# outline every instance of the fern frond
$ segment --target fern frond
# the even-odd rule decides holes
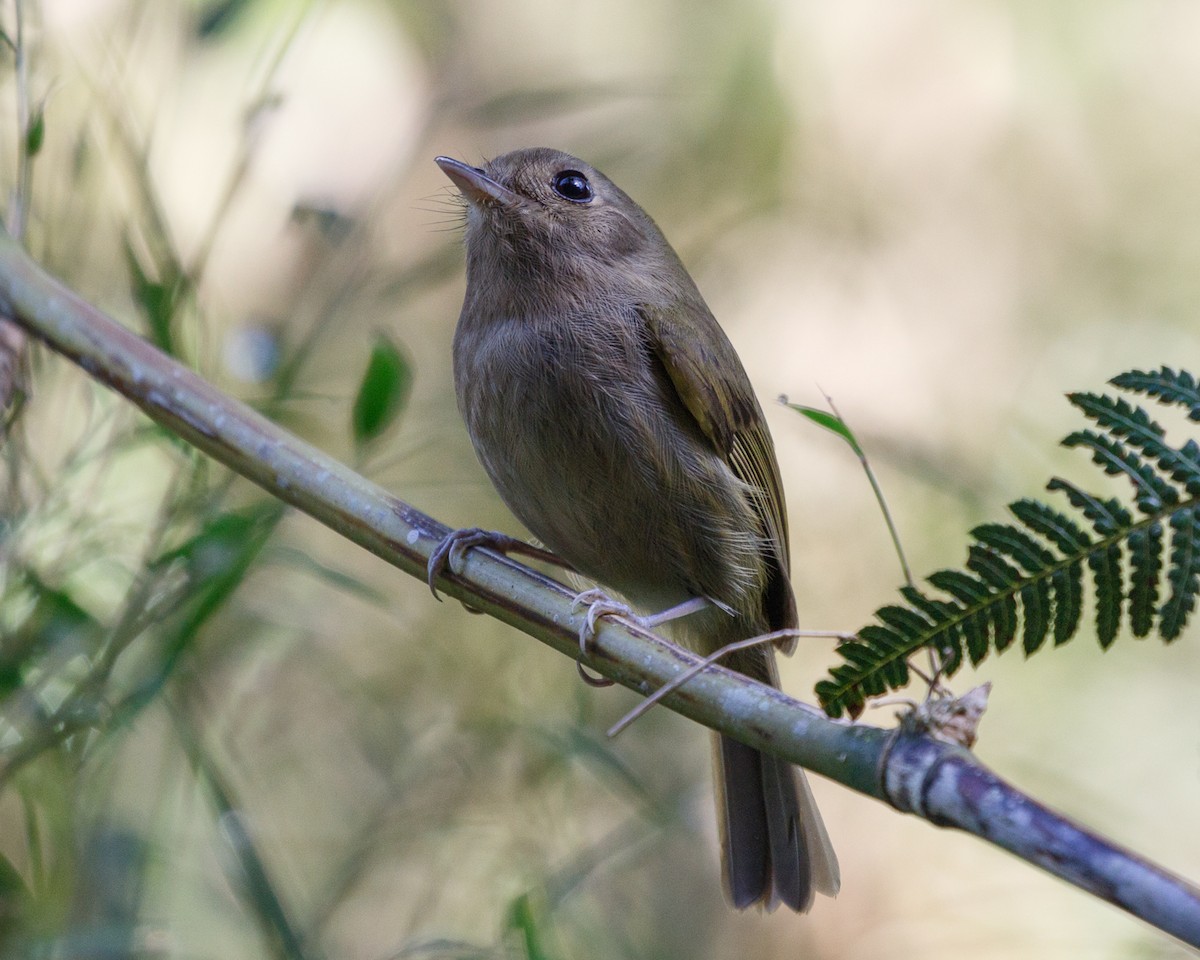
[[[1132,485],[1132,508],[1118,497],[1102,498],[1058,477],[1046,489],[1066,498],[1068,511],[1029,498],[1016,501],[1009,507],[1016,523],[986,523],[973,529],[964,570],[940,570],[926,578],[935,595],[910,586],[900,590],[905,604],[881,607],[872,623],[837,648],[843,659],[815,689],[823,706],[832,716],[860,713],[866,699],[908,682],[907,658],[926,646],[939,652],[944,674],[953,675],[967,658],[973,665],[1010,647],[1019,633],[1026,656],[1042,648],[1049,636],[1057,647],[1077,635],[1082,621],[1085,568],[1090,574],[1096,639],[1103,650],[1113,643],[1126,623],[1134,636],[1146,636],[1155,629],[1168,642],[1182,633],[1200,595],[1200,445],[1193,439],[1172,447],[1163,428],[1145,410],[1121,397],[1077,392],[1068,398],[1095,425],[1072,433],[1062,441],[1067,447],[1083,447],[1106,474],[1126,477]],[[1164,367],[1156,373],[1133,371],[1113,379],[1114,386],[1188,409],[1188,417],[1200,422],[1200,386],[1191,374]]]
[[[1128,444],[1140,450],[1143,456],[1153,460],[1175,480],[1184,483],[1192,493],[1200,491],[1200,449],[1193,440],[1177,450],[1165,443],[1165,430],[1140,408],[1131,406],[1127,401],[1094,394],[1071,394],[1070,398],[1072,402],[1114,435],[1124,438]]]
[[[1074,432],[1061,442],[1068,447],[1084,446],[1092,450],[1092,460],[1112,475],[1125,474],[1133,484],[1136,492],[1135,501],[1139,509],[1145,513],[1155,512],[1163,503],[1175,503],[1179,500],[1177,491],[1159,477],[1152,467],[1147,464],[1136,454],[1119,441],[1090,430]]]
[[[1200,525],[1196,506],[1175,513],[1170,519],[1171,535],[1170,565],[1167,576],[1171,591],[1161,611],[1161,633],[1168,642],[1178,637],[1194,607],[1196,595],[1200,587]]]
[[[1155,607],[1159,593],[1159,580],[1162,564],[1162,526],[1156,523],[1144,529],[1135,531],[1129,536],[1130,570],[1129,615],[1132,632],[1137,637],[1146,637],[1153,626]]]
[[[1056,598],[1054,628],[1055,646],[1059,646],[1072,638],[1077,630],[1082,614],[1083,591],[1082,582],[1082,565],[1072,564],[1055,571],[1052,577]]]
[[[1156,372],[1131,371],[1112,378],[1111,384],[1127,391],[1150,396],[1165,404],[1187,407],[1189,419],[1200,422],[1200,385],[1194,376],[1185,371],[1176,371],[1165,366]]]

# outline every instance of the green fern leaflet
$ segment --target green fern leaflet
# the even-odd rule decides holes
[[[901,589],[904,605],[887,605],[876,612],[875,620],[837,648],[843,660],[815,689],[821,704],[830,716],[859,715],[867,699],[908,683],[908,658],[927,646],[939,652],[946,676],[954,673],[967,658],[973,665],[1019,640],[1026,654],[1068,641],[1080,631],[1086,581],[1094,599],[1094,631],[1102,649],[1111,645],[1124,623],[1139,638],[1154,632],[1169,642],[1183,632],[1200,591],[1200,447],[1194,439],[1177,448],[1168,443],[1164,429],[1141,407],[1108,394],[1078,393],[1068,397],[1092,424],[1065,437],[1063,445],[1084,448],[1107,474],[1126,477],[1133,488],[1129,501],[1093,495],[1060,478],[1051,479],[1047,489],[1066,498],[1059,508],[1028,498],[1009,505],[1017,523],[988,523],[972,529],[965,570],[941,570],[926,578],[930,589]],[[1156,372],[1131,371],[1114,378],[1110,384],[1126,392],[1148,396],[1165,405],[1182,407],[1191,420],[1200,421],[1200,386],[1190,373],[1163,368]]]

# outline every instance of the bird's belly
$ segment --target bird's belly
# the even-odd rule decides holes
[[[686,556],[680,556],[674,531],[686,524],[677,495],[663,483],[664,470],[646,463],[646,457],[664,457],[664,450],[647,450],[642,438],[648,416],[665,423],[669,414],[650,371],[629,371],[626,379],[600,381],[568,374],[542,357],[522,368],[515,366],[511,350],[484,375],[479,370],[463,390],[463,410],[477,452],[497,490],[511,510],[536,537],[584,574],[648,609],[662,609],[694,594]],[[691,438],[680,436],[675,442],[687,444]]]
[[[537,333],[528,322],[494,326],[482,342],[456,354],[456,382],[460,405],[478,455],[503,500],[535,536],[582,573],[648,611],[661,610],[695,596],[711,597],[739,610],[758,610],[765,577],[761,528],[746,490],[682,405],[663,370],[654,364],[631,334],[623,337],[619,323],[609,323],[610,339],[599,347],[590,339],[586,355],[578,343]]]
[[[623,443],[619,431],[611,431],[612,422],[628,415],[618,400],[595,398],[593,403],[583,407],[567,401],[540,403],[541,417],[515,408],[500,417],[495,432],[507,453],[499,458],[483,453],[484,464],[503,499],[532,533],[584,574],[649,607],[674,604],[689,596],[678,556],[672,556],[665,531],[677,526],[670,492],[648,481],[646,468]]]

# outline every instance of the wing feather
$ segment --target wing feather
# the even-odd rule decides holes
[[[786,510],[778,464],[762,410],[735,349],[702,300],[677,306],[690,312],[691,325],[668,321],[667,311],[663,307],[643,308],[652,346],[685,408],[737,478],[749,487],[764,536],[771,548],[773,565],[765,603],[773,628],[796,625],[795,605],[788,579],[790,564]]]

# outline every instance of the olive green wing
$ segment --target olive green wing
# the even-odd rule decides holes
[[[768,591],[767,606],[773,627],[795,626],[795,606],[788,577],[790,561],[786,512],[781,479],[772,441],[748,377],[729,339],[701,300],[670,307],[642,307],[653,351],[663,366],[682,403],[737,478],[755,490],[755,505],[778,567]],[[687,323],[669,313],[672,309],[688,311]]]

